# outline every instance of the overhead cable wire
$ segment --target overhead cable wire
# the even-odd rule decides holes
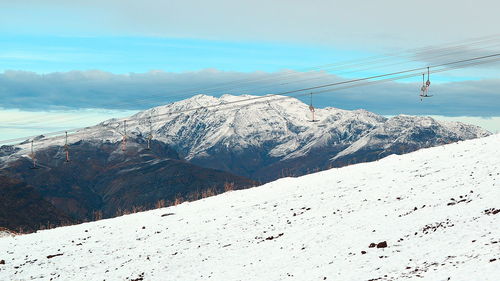
[[[251,105],[269,103],[302,96],[307,96],[315,94],[320,94],[330,92],[337,92],[337,91],[351,88],[365,86],[403,79],[419,76],[422,74],[420,73],[412,73],[395,77],[391,77],[379,80],[372,81],[368,81],[358,84],[348,85],[333,89],[329,89],[315,92],[311,93],[303,93],[298,95],[292,96],[276,96],[271,100],[263,100],[252,103],[242,105],[233,104],[232,103],[233,107],[226,107],[221,110],[228,110],[240,107],[246,107]],[[448,71],[456,69],[460,69],[464,67],[468,67],[487,63],[491,63],[500,61],[500,57],[493,60],[474,62],[470,62],[465,65],[457,65],[446,68],[435,70],[429,73],[436,73]],[[50,168],[50,164],[42,163],[37,159],[37,166],[46,168]],[[49,139],[53,141],[64,138],[64,136],[60,136]],[[74,135],[87,133],[84,131],[75,133]],[[116,131],[117,128],[108,128],[120,134],[120,132]],[[118,120],[119,124],[124,120]],[[183,114],[178,112],[177,112],[174,114]],[[136,124],[139,120],[135,120]],[[268,95],[263,97],[269,97]],[[205,106],[200,108],[206,108]]]
[[[454,46],[436,47],[425,49],[422,48],[418,50],[423,50],[428,53],[432,49],[440,50],[438,49],[447,50],[443,53],[431,53],[420,57],[421,60],[432,60],[440,57],[444,57],[472,50],[463,50],[462,47],[470,47],[471,45],[464,44],[462,45]],[[398,62],[379,66],[375,66],[362,69],[357,69],[332,74],[339,75],[348,74],[386,67],[409,63],[407,62]],[[42,122],[51,121],[74,121],[83,119],[86,117],[72,118],[59,116],[52,118],[44,118]],[[301,79],[296,79],[290,82],[277,84],[277,86],[281,86],[301,82],[310,81],[324,78],[324,75],[318,78],[312,77]],[[114,106],[117,106],[131,104],[137,105],[144,101],[146,101],[151,98],[147,98],[145,99],[136,99],[130,102],[114,103]],[[182,93],[182,95],[168,95],[169,99],[180,97],[190,96]],[[22,119],[25,122],[35,122],[41,118]],[[256,88],[254,87],[249,89],[263,89],[273,86],[271,85],[264,85]],[[487,37],[489,41],[498,41],[500,38],[491,38]],[[479,49],[482,50],[492,46],[483,46]],[[451,53],[448,51],[457,49],[458,51]],[[203,91],[204,94],[209,94],[211,91]],[[393,57],[402,56],[397,54],[392,54]],[[304,75],[304,73],[292,73],[298,75]],[[276,79],[275,75],[270,77],[270,79]],[[388,57],[382,57],[382,60],[390,58]],[[9,122],[19,122],[19,120],[14,121],[6,121]],[[361,63],[356,66],[361,66],[364,64]],[[478,51],[478,49],[471,49],[474,51]],[[419,54],[413,54],[413,56],[417,56]],[[280,75],[276,76],[280,78]],[[499,45],[497,44],[493,46]],[[313,67],[309,69],[315,68]]]
[[[276,96],[286,95],[299,92],[310,91],[318,89],[349,84],[387,77],[398,75],[419,71],[426,70],[428,67],[421,67],[401,71],[361,78],[343,81],[321,85],[289,91],[261,96],[219,104],[203,106],[203,107],[189,109],[150,116],[152,118],[167,115],[171,115],[195,111],[202,109],[214,108],[257,100],[263,99]],[[435,73],[487,63],[496,62],[500,56],[500,53],[490,55],[461,60],[429,66],[432,68],[445,67],[441,70],[434,70],[430,73]],[[54,136],[68,132],[76,133],[79,130],[84,130],[89,127],[77,128],[69,130],[60,131],[44,134],[45,137],[50,136]],[[28,139],[34,138],[39,135],[0,141],[0,144],[11,143]],[[126,119],[131,124],[139,122],[141,119],[134,119],[132,120],[124,118],[118,120],[121,122]],[[490,59],[495,58],[494,60],[472,63],[461,66],[460,64],[481,60]],[[422,73],[414,74],[408,74],[408,77],[393,78],[396,80],[402,79],[419,75]],[[323,91],[326,92],[339,89],[328,89]],[[290,96],[286,96],[286,98],[293,98]],[[378,82],[376,80],[371,82]],[[302,95],[308,95],[308,93]]]

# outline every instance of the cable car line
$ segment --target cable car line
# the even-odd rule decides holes
[[[388,60],[394,58],[403,58],[407,56],[417,56],[421,53],[433,52],[430,54],[434,54],[438,51],[444,51],[446,52],[436,56],[429,57],[424,56],[418,58],[425,60],[429,60],[437,57],[448,56],[454,53],[445,53],[451,50],[457,50],[468,51],[463,47],[469,47],[478,44],[484,44],[484,42],[496,41],[500,40],[500,38],[497,38],[500,34],[490,35],[456,42],[450,44],[459,43],[461,45],[456,45],[444,44],[440,46],[429,46],[406,50],[398,54],[390,54],[375,56],[369,58],[328,64],[306,68],[304,68],[305,71],[324,70],[328,70],[341,69],[345,66],[355,66],[366,65],[363,61],[369,60],[373,62]],[[237,86],[238,83],[268,80],[273,80],[281,77],[302,75],[304,72],[295,72],[293,73],[287,73],[271,77],[257,78],[255,79],[249,78],[238,81],[229,82],[210,87],[201,89],[193,89],[199,92],[199,91],[203,91],[203,93],[209,93],[219,89],[225,85],[229,87],[232,83]],[[113,106],[126,105],[136,105],[142,101],[151,100],[152,98],[163,97],[165,95],[157,95],[141,99],[137,99],[133,101],[127,102],[114,103]],[[319,77],[317,78],[296,79],[286,83],[277,84],[280,85],[285,85],[300,82],[313,80],[323,78]],[[336,73],[337,75],[341,74],[354,73],[381,67],[375,67],[368,68]],[[180,97],[192,96],[192,93],[177,95],[169,95],[169,99]],[[262,86],[250,88],[251,89],[260,89],[268,87],[272,85],[265,85],[267,86]],[[394,63],[383,65],[382,67],[401,64],[406,62],[401,63]],[[68,120],[67,118],[56,117],[54,120]],[[80,120],[84,118],[70,118],[70,120]],[[324,69],[326,67],[330,67],[331,66],[335,66],[334,68]],[[37,120],[40,118],[33,118],[33,120]],[[459,51],[454,54],[462,52]],[[412,54],[409,52],[416,52]]]
[[[386,76],[399,74],[407,72],[422,70],[427,68],[417,68],[414,69],[396,72],[388,74],[377,75],[375,76],[363,78],[344,81],[314,87],[314,89],[350,83],[362,81]],[[247,99],[230,102],[223,104],[205,106],[202,108],[215,107],[236,103],[238,103],[265,98],[272,96],[282,95],[294,92],[297,92],[307,90],[311,90],[311,88],[306,88],[297,90],[268,95],[264,96],[260,96]],[[455,64],[465,62],[473,61],[491,57],[496,57],[500,56],[500,54],[494,54],[485,56],[452,62],[433,66],[431,68],[446,66]],[[0,144],[12,142],[17,141],[21,141],[37,136],[32,136],[30,137],[19,138],[7,140],[0,141]],[[183,111],[171,112],[154,116],[156,117],[165,115],[169,115],[179,113],[183,113],[200,109],[200,108],[184,110]],[[65,132],[63,131],[56,132],[45,134],[46,136],[60,134]],[[79,128],[67,131],[73,131],[84,129],[88,127],[83,128]],[[468,64],[464,67],[469,66]]]
[[[312,87],[290,91],[262,96],[254,97],[247,99],[228,102],[223,104],[209,105],[202,107],[203,109],[207,109],[241,103],[277,96],[304,91],[310,91],[310,90],[355,83],[375,79],[423,70],[428,68],[426,67],[407,70],[361,78],[349,80]],[[500,53],[489,55],[456,61],[430,66],[429,68],[445,67],[450,66],[450,67],[432,71],[432,73],[440,72],[487,63],[498,61],[499,60],[481,61],[464,65],[458,65],[456,64],[467,62],[472,62],[489,58],[499,57]],[[194,108],[173,112],[169,112],[150,117],[157,117],[184,113],[201,109],[202,108]],[[84,130],[90,127],[81,128],[72,130],[61,131],[44,134],[44,136],[50,136],[59,135],[65,132],[75,132],[79,130]],[[37,136],[29,136],[31,137],[26,137],[0,141],[0,144],[16,142],[17,141],[23,141]],[[315,94],[340,90],[339,88],[335,88],[312,93]],[[415,76],[415,74],[411,74],[401,77],[396,77],[394,80],[409,78]],[[393,80],[389,78],[385,80],[378,80],[372,81],[366,84],[371,84],[378,81],[383,82]],[[292,96],[287,96],[284,98],[290,98],[305,95],[304,94],[300,95]],[[131,123],[136,123],[140,121],[140,119],[133,119]],[[361,84],[354,84],[355,87],[361,86]]]
[[[363,69],[342,72],[340,73],[335,73],[338,74],[354,73],[359,71],[363,71],[371,69],[377,68],[394,65],[403,64],[401,63],[392,63],[381,66],[377,66]],[[69,120],[81,120],[86,118],[84,117],[71,118],[63,117],[57,117],[52,119],[47,119],[50,121],[54,121],[61,122]],[[324,77],[324,74],[320,77],[315,78],[315,77],[303,79],[298,79],[290,82],[282,83],[277,86],[312,80],[318,79]],[[437,57],[448,56],[452,53],[445,53],[436,56],[424,58],[419,58],[426,60],[432,59]],[[464,45],[457,46],[453,46],[452,49],[457,49],[463,48]],[[253,87],[253,89],[259,89],[266,88],[269,86],[262,86],[258,87]],[[25,119],[23,121],[26,123],[33,122]],[[450,47],[444,47],[445,50],[450,50]],[[138,102],[137,100],[131,103],[137,104]],[[494,38],[487,41],[498,40]],[[381,60],[387,59],[389,58],[381,58]],[[174,96],[169,96],[169,98],[176,97]],[[46,117],[43,121],[47,121]],[[397,57],[398,55],[392,55]],[[35,119],[39,121],[39,118]],[[121,104],[126,104],[125,102]],[[433,48],[436,49],[438,48]],[[473,49],[476,50],[478,49]]]
[[[244,105],[245,106],[256,104],[273,102],[275,101],[287,99],[294,98],[307,95],[318,94],[330,92],[336,92],[340,90],[362,86],[370,85],[403,79],[404,79],[421,75],[413,73],[395,77],[391,77],[380,80],[370,81],[364,82],[360,84],[347,85],[339,88],[333,89],[328,89],[312,93],[295,95],[296,96],[277,96],[277,98],[269,101],[269,100],[260,101]],[[488,63],[500,61],[500,58],[489,61],[472,62],[464,66],[459,65],[453,66],[450,68],[439,69],[428,73],[435,73],[449,71],[455,69],[483,64]],[[33,152],[33,140],[31,140],[31,146],[33,158],[33,165],[30,169],[37,169],[41,166],[49,167],[49,165],[41,165],[37,162]],[[54,137],[49,140],[56,140],[60,137]],[[233,109],[238,107],[235,101]],[[76,132],[75,135],[86,132]],[[185,110],[185,112],[195,110],[193,109],[189,110]],[[226,108],[222,110],[232,109],[230,108]],[[140,122],[136,118],[135,122]],[[126,120],[124,120],[124,125],[126,124]],[[223,105],[227,105],[231,103],[227,103]],[[176,112],[178,114],[182,113]]]

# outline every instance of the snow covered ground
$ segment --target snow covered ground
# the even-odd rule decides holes
[[[334,169],[298,178],[286,178],[252,189],[232,192],[190,203],[96,222],[44,231],[28,235],[0,238],[0,259],[6,262],[0,265],[0,280],[269,280],[482,280],[500,281],[500,134],[489,137],[422,150],[401,156],[391,156],[378,161]]]

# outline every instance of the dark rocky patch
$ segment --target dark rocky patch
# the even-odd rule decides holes
[[[136,278],[132,278],[131,281],[143,281],[144,279],[144,277],[145,273],[143,272]]]
[[[13,154],[18,151],[20,150],[20,148],[12,146],[13,145],[3,145],[1,146],[0,147],[0,157],[8,156],[9,155]]]
[[[49,255],[48,254],[47,259],[50,259],[58,256],[62,256],[64,254],[62,253],[58,253],[60,254]]]
[[[383,242],[379,242],[376,247],[379,248],[386,248],[388,246],[386,241],[381,241]]]
[[[452,206],[461,203],[468,203],[472,201],[469,197],[469,194],[464,194],[466,195],[460,195],[458,199],[452,198],[450,198],[450,202],[448,204],[447,202],[447,206]],[[471,192],[472,194],[472,191]]]
[[[500,213],[500,209],[493,208],[489,208],[489,209],[484,210],[484,213],[488,215],[495,215],[499,213]]]
[[[432,232],[436,232],[438,229],[442,228],[442,229],[450,227],[452,227],[455,225],[448,219],[445,221],[432,224],[425,225],[421,230],[423,234],[428,234]]]
[[[274,236],[269,236],[265,238],[264,239],[261,237],[255,237],[255,239],[261,239],[263,240],[260,240],[258,243],[266,241],[268,241],[276,239],[284,235],[284,233],[279,233],[278,235]]]

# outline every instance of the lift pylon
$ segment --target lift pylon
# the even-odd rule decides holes
[[[310,93],[310,101],[309,110],[311,111],[312,115],[312,120],[309,121],[312,122],[317,122],[320,120],[316,120],[315,117],[315,109],[313,105],[312,96],[314,94]]]
[[[126,125],[126,121],[125,119],[123,124],[124,128],[124,133],[122,135],[122,151],[125,151],[126,149],[127,138]]]
[[[34,140],[31,140],[31,152],[30,156],[32,159],[32,161],[33,165],[29,168],[32,169],[38,169],[38,167],[36,163],[37,163],[36,156],[34,149]]]
[[[66,157],[66,158],[65,162],[68,163],[70,162],[69,153],[68,136],[67,130],[65,133],[65,142],[64,149]]]
[[[150,143],[153,137],[153,133],[152,124],[151,115],[148,119],[149,123],[149,134],[147,138],[147,146],[146,150],[151,150]]]

